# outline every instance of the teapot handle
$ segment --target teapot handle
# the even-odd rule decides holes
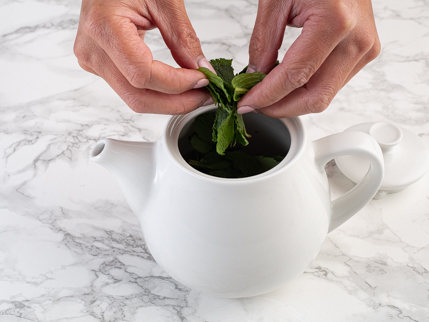
[[[349,131],[328,136],[320,139],[313,142],[316,163],[320,171],[324,172],[325,165],[331,160],[339,156],[352,154],[364,157],[369,160],[371,165],[365,177],[353,188],[342,196],[332,201],[332,211],[328,233],[341,225],[350,218],[362,208],[374,197],[382,183],[384,172],[384,161],[382,152],[378,143],[369,135],[363,132],[357,132]]]

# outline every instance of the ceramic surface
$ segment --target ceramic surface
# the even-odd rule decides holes
[[[0,321],[76,321],[243,322],[426,321],[429,314],[428,284],[429,272],[429,175],[403,191],[372,201],[341,227],[328,234],[319,254],[309,267],[293,281],[275,292],[251,299],[217,299],[189,289],[174,280],[155,263],[144,242],[139,222],[130,209],[113,177],[105,170],[87,159],[89,152],[96,142],[105,137],[135,141],[159,139],[169,116],[136,115],[127,108],[103,80],[80,69],[72,53],[81,1],[70,0],[50,1],[6,1],[0,2]],[[429,146],[429,47],[429,10],[426,3],[415,0],[401,1],[381,0],[373,2],[382,48],[381,55],[350,81],[340,92],[325,112],[301,118],[311,141],[346,129],[359,123],[381,121],[392,122],[416,134]],[[186,1],[187,10],[208,58],[234,58],[236,70],[244,67],[248,58],[248,45],[256,13],[256,1]],[[353,186],[331,161],[326,168],[333,197],[341,195]],[[156,58],[174,64],[173,60],[156,30],[145,35]],[[299,30],[289,28],[280,55],[298,34]]]
[[[378,199],[384,197],[389,193],[395,193],[408,187],[422,178],[429,170],[429,148],[421,138],[409,130],[403,129],[392,123],[383,122],[356,124],[345,131],[361,131],[369,134],[376,139],[383,152],[384,166],[384,178],[379,190],[374,198]],[[341,172],[354,182],[359,182],[368,171],[370,164],[368,161],[358,156],[342,156],[334,159]]]
[[[319,252],[327,233],[336,228],[365,206],[377,192],[383,179],[384,168],[382,152],[376,141],[370,135],[360,132],[345,132],[323,138],[311,143],[307,139],[306,132],[298,118],[274,120],[260,114],[251,114],[244,117],[248,132],[257,134],[252,136],[251,145],[263,131],[270,134],[282,144],[285,140],[288,151],[282,162],[271,170],[255,176],[238,179],[219,178],[204,174],[190,167],[179,152],[179,137],[188,138],[183,134],[184,128],[188,129],[197,115],[215,110],[215,105],[194,111],[187,115],[172,117],[158,143],[133,142],[104,139],[97,143],[90,153],[91,160],[107,168],[116,178],[128,202],[141,223],[146,244],[157,262],[174,278],[188,287],[217,297],[238,298],[260,295],[279,288],[303,272]],[[369,159],[371,166],[369,172],[354,189],[331,203],[330,192],[324,167],[333,157],[350,154]]]

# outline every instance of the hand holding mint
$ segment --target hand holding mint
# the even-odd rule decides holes
[[[209,81],[207,88],[210,92],[218,108],[216,113],[207,113],[199,115],[193,123],[194,134],[190,137],[190,142],[194,150],[192,154],[185,157],[190,165],[204,173],[219,177],[230,178],[241,178],[256,175],[269,170],[275,166],[282,160],[284,156],[273,156],[251,155],[241,150],[241,148],[248,145],[250,136],[246,131],[242,115],[237,113],[237,101],[266,76],[262,72],[246,73],[246,68],[235,76],[232,66],[232,60],[222,59],[216,59],[210,61],[217,74],[204,67],[197,69],[204,73]]]
[[[223,155],[228,147],[234,147],[238,142],[244,146],[248,145],[248,135],[246,131],[242,116],[237,113],[237,101],[254,86],[261,81],[266,75],[260,72],[249,73],[245,73],[246,69],[234,76],[234,71],[232,67],[232,60],[222,59],[213,59],[210,62],[218,75],[204,67],[197,69],[205,74],[210,84],[206,87],[210,92],[218,108],[213,126],[213,141],[216,142],[216,150],[218,154]]]

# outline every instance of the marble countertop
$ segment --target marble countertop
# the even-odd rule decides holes
[[[81,3],[76,0],[5,0],[0,3],[0,321],[14,322],[35,321],[141,321],[162,322],[187,321],[194,322],[367,321],[429,321],[429,174],[403,192],[372,201],[348,222],[328,235],[319,255],[306,271],[291,283],[272,293],[245,299],[217,299],[190,290],[173,280],[156,264],[145,246],[140,227],[112,176],[106,170],[88,160],[89,149],[101,138],[108,137],[129,140],[157,140],[169,116],[159,115],[138,115],[131,111],[101,79],[81,70],[72,51]],[[417,134],[429,145],[429,9],[427,1],[373,0],[376,21],[383,49],[380,56],[345,86],[325,112],[302,117],[312,140],[341,131],[357,123],[373,121],[390,121]],[[236,69],[247,65],[247,48],[256,12],[256,0],[211,1],[189,0],[185,5],[208,58],[233,58]],[[146,37],[156,59],[175,65],[158,32],[150,31]],[[353,186],[331,161],[327,170],[332,183],[333,194],[341,193]],[[300,30],[288,29],[281,51],[282,55]]]

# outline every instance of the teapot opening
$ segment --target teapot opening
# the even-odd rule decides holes
[[[188,120],[181,130],[178,139],[178,147],[181,157],[196,170],[209,175],[224,178],[240,178],[249,177],[263,173],[277,167],[278,164],[285,158],[289,151],[291,146],[291,136],[289,130],[281,120],[269,117],[262,114],[254,113],[243,114],[244,122],[246,126],[246,131],[250,136],[248,139],[249,143],[246,147],[238,143],[223,156],[218,155],[215,151],[215,143],[211,143],[211,151],[205,154],[197,151],[191,143],[191,139],[195,133],[194,124],[198,115]],[[211,128],[210,121],[206,139],[210,148]],[[200,114],[203,115],[213,114],[214,119],[215,108]],[[211,160],[207,163],[200,163],[204,160]]]

